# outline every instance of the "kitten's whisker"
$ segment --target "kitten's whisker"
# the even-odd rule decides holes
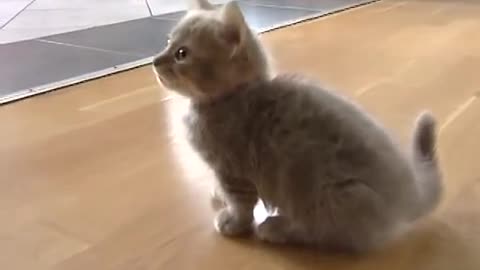
[[[381,79],[366,85],[355,92],[355,96],[357,96],[357,97],[362,95],[368,91],[381,84],[386,82],[389,79],[385,78],[382,78],[384,79]]]
[[[133,91],[107,99],[94,103],[79,108],[79,111],[87,111],[95,109],[104,105],[106,105],[117,101],[125,98],[129,98],[135,95],[158,88],[158,86],[156,85],[151,85],[149,86],[137,89]]]

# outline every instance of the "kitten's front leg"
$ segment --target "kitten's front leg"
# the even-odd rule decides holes
[[[252,230],[253,222],[253,210],[257,202],[258,198],[257,192],[255,187],[249,180],[234,177],[227,175],[221,175],[219,178],[220,187],[224,196],[226,207],[218,213],[215,219],[215,227],[217,231],[224,235],[230,236],[234,236],[247,233]]]

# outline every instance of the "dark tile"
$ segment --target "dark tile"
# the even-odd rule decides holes
[[[181,19],[185,14],[185,11],[179,11],[177,12],[176,12],[165,14],[160,15],[152,17],[152,18],[156,19],[167,20],[172,20],[177,21]]]
[[[175,22],[170,20],[157,20],[150,18],[135,20],[121,23],[103,26],[93,28],[79,31],[51,36],[42,39],[56,42],[75,45],[84,47],[88,47],[146,57],[152,56],[162,49],[166,44],[168,33]]]
[[[243,2],[254,4],[270,6],[298,9],[307,9],[327,12],[338,9],[341,9],[352,6],[372,1],[370,0],[240,0]]]
[[[0,45],[0,95],[10,94],[17,91],[39,86],[67,79],[134,61],[138,59],[138,57],[109,53],[77,48],[68,46],[53,44],[32,40]]]

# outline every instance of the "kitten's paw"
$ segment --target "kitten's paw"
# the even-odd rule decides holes
[[[220,211],[216,217],[214,223],[215,229],[220,233],[227,236],[236,236],[240,235],[245,234],[251,231],[252,227],[252,222],[248,220],[243,220],[239,218],[232,214],[229,210],[225,208]]]
[[[256,235],[260,240],[276,244],[283,244],[288,242],[287,228],[288,224],[284,218],[277,216],[271,216],[273,217],[268,217],[265,221],[257,226],[255,232]]]

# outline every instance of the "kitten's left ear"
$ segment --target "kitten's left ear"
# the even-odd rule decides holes
[[[248,26],[245,20],[241,10],[239,6],[235,1],[231,1],[226,4],[219,10],[220,14],[220,19],[225,25],[225,30],[224,37],[228,43],[232,43],[233,46],[239,45],[243,42],[248,30]]]
[[[214,6],[207,0],[188,0],[189,6],[189,10],[210,10],[214,9]]]

